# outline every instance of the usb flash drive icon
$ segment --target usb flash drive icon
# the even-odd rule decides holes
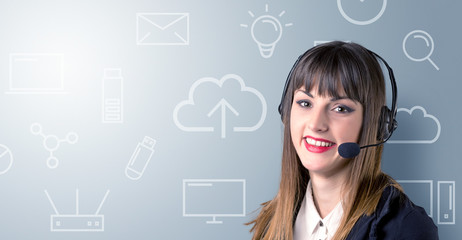
[[[125,174],[129,179],[133,180],[137,180],[141,178],[148,164],[151,159],[154,152],[154,146],[157,141],[147,136],[145,136],[142,142],[138,144],[125,170]]]

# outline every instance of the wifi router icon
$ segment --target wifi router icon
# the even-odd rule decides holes
[[[60,214],[57,209],[47,190],[45,190],[45,193],[56,214],[50,216],[51,224],[51,232],[100,232],[104,231],[104,215],[100,215],[99,213],[109,193],[109,189],[105,194],[95,214],[79,214],[79,192],[76,188],[76,214]]]

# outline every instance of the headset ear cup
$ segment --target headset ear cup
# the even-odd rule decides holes
[[[390,125],[390,120],[394,118],[392,118],[392,113],[388,107],[387,106],[383,106],[381,110],[381,115],[380,115],[378,132],[377,137],[379,141],[382,141],[388,138],[396,126],[396,124],[394,124]],[[389,128],[393,126],[393,129]]]
[[[396,129],[398,126],[398,122],[396,120],[396,114],[392,112],[390,112],[390,117],[392,120],[393,118],[392,123],[390,126],[389,135],[388,137],[390,137],[391,134],[392,136],[392,134]]]

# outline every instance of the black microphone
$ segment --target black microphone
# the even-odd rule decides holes
[[[358,155],[360,151],[361,148],[360,147],[357,143],[351,142],[347,142],[339,145],[338,150],[339,155],[344,158],[352,158]]]
[[[387,138],[386,140],[375,144],[367,145],[361,147],[356,143],[352,142],[348,142],[340,144],[338,148],[338,152],[341,157],[346,158],[352,158],[358,155],[359,154],[361,149],[371,147],[378,146],[384,143],[389,139]]]

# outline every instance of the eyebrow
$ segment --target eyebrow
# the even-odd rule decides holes
[[[352,100],[352,99],[346,96],[340,96],[338,97],[333,97],[332,96],[331,101],[343,100],[342,99]]]
[[[333,97],[329,100],[333,101],[342,100],[342,99],[353,100],[347,96],[339,96],[337,97]],[[305,90],[304,90],[299,89],[295,91],[299,91],[303,93],[312,98],[314,98],[314,96],[309,92],[308,92]]]
[[[310,93],[305,90],[297,89],[296,92],[301,92],[307,95],[312,98],[314,98],[314,96]]]

